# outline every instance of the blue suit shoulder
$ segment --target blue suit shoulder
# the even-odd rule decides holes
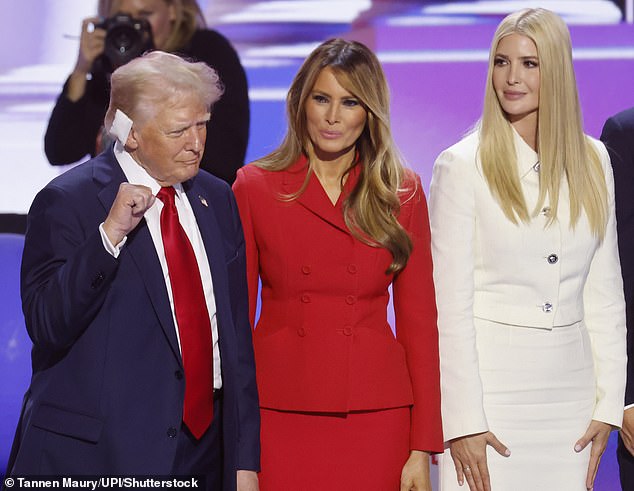
[[[124,181],[125,177],[121,169],[117,163],[112,151],[108,150],[99,155],[68,170],[53,179],[47,184],[47,188],[54,187],[61,188],[70,191],[76,190],[85,193],[85,186],[90,183],[97,182],[105,183],[112,180]]]
[[[630,127],[634,127],[634,107],[632,107],[619,112],[607,119],[611,120],[621,126]]]
[[[197,175],[191,180],[204,187],[208,187],[218,192],[226,193],[230,193],[231,189],[228,183],[222,179],[217,177],[203,169],[200,169]]]

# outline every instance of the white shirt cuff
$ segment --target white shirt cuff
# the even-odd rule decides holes
[[[119,244],[115,245],[112,244],[104,230],[103,225],[103,221],[99,226],[100,235],[101,235],[103,245],[107,252],[111,254],[114,258],[118,258],[119,255],[123,246],[127,240],[127,236],[124,237]]]

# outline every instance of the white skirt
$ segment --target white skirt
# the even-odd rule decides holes
[[[595,379],[590,339],[583,322],[547,330],[507,325],[476,318],[477,347],[484,394],[484,408],[490,430],[511,450],[511,457],[502,457],[489,446],[487,452],[492,491],[586,491],[585,483],[590,455],[590,444],[580,454],[574,451],[574,444],[585,432],[592,418],[596,395]],[[448,449],[440,460],[440,491],[465,491],[469,485],[458,486],[453,461]]]

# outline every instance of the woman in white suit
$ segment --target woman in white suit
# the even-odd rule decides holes
[[[441,491],[456,489],[466,481],[472,491],[584,490],[591,487],[611,430],[620,425],[623,412],[626,355],[624,305],[615,225],[613,183],[608,154],[601,143],[583,134],[568,29],[559,16],[545,9],[528,9],[508,15],[498,26],[491,49],[483,114],[474,131],[438,156],[429,193],[435,279],[439,314],[443,424],[447,450],[441,459]]]

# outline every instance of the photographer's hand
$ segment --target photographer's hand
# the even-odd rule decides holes
[[[101,20],[97,17],[83,19],[80,40],[80,45],[76,65],[69,79],[66,96],[73,102],[77,101],[84,95],[86,86],[86,76],[90,71],[94,61],[104,50],[106,31],[103,29],[95,27]]]

